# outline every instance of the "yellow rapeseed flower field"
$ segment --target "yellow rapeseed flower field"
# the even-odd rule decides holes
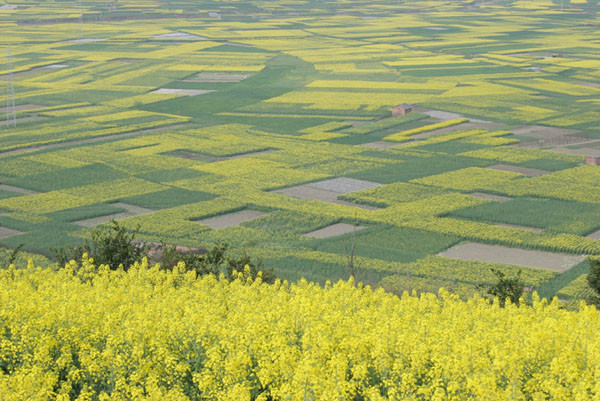
[[[338,400],[535,400],[586,401],[599,399],[600,345],[600,316],[595,308],[582,304],[578,313],[561,310],[557,301],[539,301],[534,293],[532,306],[507,304],[506,309],[477,296],[464,303],[443,289],[438,294],[396,296],[349,282],[327,283],[322,287],[305,281],[269,285],[240,276],[232,282],[210,276],[199,278],[180,264],[171,272],[148,266],[146,261],[127,270],[110,271],[106,266],[95,267],[92,260],[84,259],[81,267],[72,262],[58,272],[35,267],[32,261],[26,269],[9,268],[0,272],[0,393],[3,401],[80,400]]]

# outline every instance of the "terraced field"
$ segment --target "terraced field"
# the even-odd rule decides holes
[[[600,254],[600,166],[584,165],[586,156],[600,156],[600,52],[598,8],[585,2],[557,3],[546,1],[445,2],[289,1],[213,1],[207,2],[123,0],[116,3],[47,1],[35,6],[23,1],[0,6],[0,28],[6,56],[10,45],[12,68],[0,75],[2,82],[14,85],[16,107],[0,108],[7,121],[0,128],[0,244],[11,248],[23,243],[28,251],[47,253],[49,247],[76,244],[92,226],[117,218],[128,227],[140,227],[143,239],[196,247],[222,240],[263,259],[281,278],[323,281],[348,277],[349,252],[354,243],[358,279],[394,290],[436,290],[441,285],[466,297],[479,284],[494,281],[490,266],[512,273],[522,269],[526,283],[570,300],[584,290],[580,277],[587,270],[581,256]],[[489,261],[472,251],[492,244],[520,256],[524,250],[541,252],[548,264],[521,262],[513,257]],[[392,108],[403,103],[413,106],[407,115],[392,115]]]

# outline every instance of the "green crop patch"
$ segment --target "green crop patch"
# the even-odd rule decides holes
[[[11,180],[6,182],[17,185],[21,185],[27,188],[43,192],[54,190],[58,190],[91,184],[98,184],[117,179],[126,177],[126,174],[120,172],[102,163],[95,163],[75,168],[59,169],[54,171],[26,176]]]
[[[595,204],[545,199],[518,198],[507,202],[492,202],[452,212],[450,215],[470,219],[540,228],[560,232],[564,232],[585,235],[600,227],[600,205]]]
[[[150,209],[165,209],[214,199],[215,195],[206,192],[198,191],[191,191],[179,188],[171,188],[166,190],[125,198],[119,199],[122,202]]]
[[[320,241],[313,246],[319,251],[334,253],[350,257],[353,245],[355,249],[355,255],[367,258],[380,259],[391,262],[413,262],[427,255],[438,253],[450,247],[460,241],[459,237],[434,233],[408,228],[388,228],[368,232],[360,231],[355,234],[347,234],[342,237]]]
[[[125,209],[108,204],[95,204],[76,208],[68,209],[46,214],[50,218],[55,221],[71,223],[77,221],[92,218],[125,212]]]

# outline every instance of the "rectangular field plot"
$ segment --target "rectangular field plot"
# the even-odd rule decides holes
[[[565,271],[584,260],[586,256],[580,255],[574,255],[533,250],[527,250],[502,246],[469,242],[457,245],[439,254],[441,256],[454,259],[471,260],[521,266],[540,268],[561,272]]]
[[[138,206],[126,204],[121,202],[118,202],[111,205],[125,210],[125,212],[90,218],[76,221],[72,223],[84,227],[91,228],[103,223],[113,220],[117,220],[138,215],[147,214],[153,212],[153,210],[144,208]]]
[[[351,178],[340,177],[332,179],[308,184],[306,185],[310,187],[335,192],[341,194],[345,194],[357,191],[370,189],[381,186],[382,184],[369,181]]]
[[[354,231],[358,231],[367,228],[363,226],[356,226],[351,224],[343,223],[337,223],[312,232],[307,233],[302,236],[314,238],[328,238],[350,233]]]
[[[338,196],[342,195],[343,193],[317,188],[308,184],[272,191],[274,192],[300,199],[311,200],[317,200],[325,202],[341,204],[348,206],[361,208],[367,210],[374,210],[378,208],[372,206],[353,203],[338,199]]]
[[[242,210],[237,212],[226,214],[200,220],[194,220],[197,222],[215,229],[215,230],[239,225],[244,222],[253,220],[258,218],[262,216],[268,215],[270,213],[253,210]]]
[[[600,216],[600,205],[589,203],[564,201],[536,198],[525,198],[521,197],[505,202],[491,202],[453,211],[450,215],[465,219],[494,223],[511,227],[536,231],[548,230],[556,232],[562,232],[583,235],[597,229]]]
[[[506,164],[497,164],[487,167],[487,168],[495,170],[514,172],[522,174],[526,176],[533,177],[549,174],[552,172],[548,171],[539,169],[510,165]]]

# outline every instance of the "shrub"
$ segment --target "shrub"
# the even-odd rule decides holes
[[[134,232],[129,232],[125,227],[120,225],[117,221],[111,220],[111,226],[100,226],[93,229],[90,234],[90,238],[85,240],[83,243],[73,247],[65,247],[60,249],[52,248],[50,250],[53,254],[61,267],[73,260],[77,261],[81,261],[84,254],[89,255],[97,265],[106,264],[112,269],[116,269],[121,265],[127,268],[148,255],[149,246],[139,243],[135,239],[139,231],[139,226]]]

